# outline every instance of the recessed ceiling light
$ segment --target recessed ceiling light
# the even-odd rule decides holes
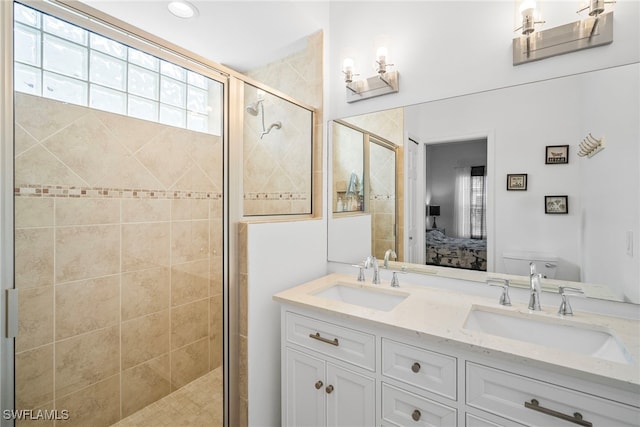
[[[187,19],[196,16],[198,12],[196,7],[190,3],[186,1],[172,1],[167,6],[170,12],[174,15],[178,17]]]

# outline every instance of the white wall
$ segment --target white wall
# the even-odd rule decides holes
[[[606,46],[580,51],[514,67],[512,63],[512,39],[517,35],[513,30],[519,25],[515,18],[516,1],[443,1],[343,2],[330,2],[330,49],[326,75],[331,97],[327,118],[331,119],[349,116],[463,94],[539,80],[639,61],[640,57],[639,9],[640,1],[619,1],[611,7],[614,12],[614,42]],[[376,40],[388,38],[389,59],[400,73],[400,93],[348,104],[345,100],[345,86],[340,72],[344,57],[352,56],[362,77],[374,76],[372,65],[375,58]],[[581,15],[576,15],[577,1],[546,1],[537,3],[544,7],[545,28],[576,21]]]
[[[280,305],[272,300],[272,296],[281,291],[326,274],[326,221],[320,220],[268,223],[248,224],[248,349],[249,359],[248,364],[249,426],[276,426],[280,424]]]

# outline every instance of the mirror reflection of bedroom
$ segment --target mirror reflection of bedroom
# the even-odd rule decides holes
[[[426,264],[448,267],[487,271],[487,243],[486,220],[487,184],[487,139],[430,144],[426,145],[426,198],[425,202],[426,226]]]

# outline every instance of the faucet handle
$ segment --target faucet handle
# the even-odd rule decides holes
[[[365,281],[364,270],[365,267],[362,265],[353,264],[352,267],[359,268],[359,272],[357,277],[357,281],[359,282],[363,282]]]
[[[584,294],[584,291],[580,288],[565,286],[559,286],[559,292],[561,296],[562,300],[558,312],[558,314],[562,316],[572,316],[573,314],[572,308],[569,299],[569,295],[579,295]]]
[[[492,286],[498,286],[503,288],[503,290],[499,300],[499,304],[506,306],[511,306],[511,302],[509,294],[509,283],[510,283],[508,279],[498,278],[487,278],[486,283]]]
[[[400,287],[399,280],[397,274],[397,273],[406,274],[408,273],[404,270],[400,271],[393,271],[392,275],[392,279],[390,285],[392,287]]]

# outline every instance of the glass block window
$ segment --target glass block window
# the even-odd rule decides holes
[[[44,97],[202,132],[220,133],[220,119],[215,118],[209,103],[219,101],[219,83],[211,80],[200,74],[59,19],[18,3],[14,3],[14,71],[16,91]]]

